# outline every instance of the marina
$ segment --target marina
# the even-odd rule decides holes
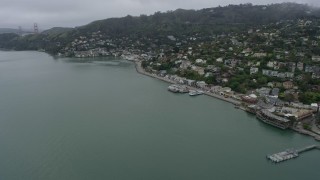
[[[204,94],[204,91],[200,90],[194,90],[190,89],[189,91],[189,88],[187,86],[181,85],[173,84],[169,86],[168,87],[168,91],[175,93],[187,93],[191,96],[196,96]]]
[[[158,75],[147,72],[142,68],[141,61],[135,60],[134,62],[136,71],[141,74],[147,76],[163,81],[169,83],[175,84],[178,83],[174,81],[166,78],[164,77],[158,76]],[[219,94],[212,93],[210,92],[204,91],[203,94],[208,96],[213,97],[220,100],[236,105],[240,105],[242,103],[238,100],[234,99],[231,97],[224,96]],[[197,88],[190,86],[187,85],[186,87],[190,90],[198,90]]]
[[[276,153],[272,155],[267,155],[267,159],[271,160],[272,162],[277,163],[283,162],[292,159],[297,158],[301,153],[316,149],[320,149],[320,147],[316,145],[311,145],[306,147],[305,147],[301,149],[296,150],[292,149],[288,149],[284,151],[277,153]]]

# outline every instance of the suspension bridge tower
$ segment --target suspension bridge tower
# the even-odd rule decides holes
[[[38,34],[39,32],[38,24],[36,23],[34,23],[34,34]]]

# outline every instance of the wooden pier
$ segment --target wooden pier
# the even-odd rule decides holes
[[[309,151],[315,149],[320,149],[320,146],[315,145],[311,145],[309,146],[308,146],[304,148],[297,150],[298,153],[301,153]]]
[[[306,152],[311,150],[318,149],[320,150],[320,146],[315,145],[311,145],[297,150],[291,149],[286,150],[272,155],[267,155],[267,159],[271,160],[272,162],[277,163],[283,162],[297,157],[299,156],[299,154]]]

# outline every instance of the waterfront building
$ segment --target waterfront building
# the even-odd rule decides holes
[[[262,110],[257,112],[257,118],[266,123],[282,129],[286,129],[291,125],[291,121],[290,120],[276,115],[272,113],[265,109]]]
[[[247,96],[242,96],[242,98],[241,98],[243,102],[245,102],[251,104],[256,104],[258,101],[257,96],[255,94],[251,94]]]

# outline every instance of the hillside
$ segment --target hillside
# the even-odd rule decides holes
[[[19,50],[26,49],[45,49],[50,52],[55,53],[61,48],[70,43],[75,37],[83,36],[99,31],[107,37],[131,37],[135,38],[144,37],[154,38],[160,36],[173,35],[177,37],[186,36],[196,34],[203,36],[209,36],[226,32],[232,32],[245,30],[249,27],[257,26],[282,20],[307,19],[320,18],[320,10],[307,5],[291,3],[281,3],[283,4],[261,5],[244,4],[238,5],[232,5],[221,7],[210,8],[199,10],[187,10],[179,9],[162,13],[157,12],[150,16],[142,15],[138,17],[128,16],[120,18],[113,18],[96,21],[84,26],[78,27],[74,29],[54,28],[38,35],[29,35],[24,37],[20,37],[11,35],[0,35],[0,48],[7,48]]]
[[[320,17],[320,13],[319,9],[313,9],[306,5],[291,3],[284,3],[265,6],[254,6],[250,4],[238,5],[231,5],[224,7],[209,8],[200,10],[186,10],[180,9],[163,13],[157,12],[150,16],[143,15],[139,17],[128,16],[121,18],[114,18],[96,21],[75,30],[74,33],[82,34],[87,32],[100,31],[109,35],[116,36],[121,36],[130,34],[134,34],[144,36],[153,36],[161,33],[172,34],[172,35],[201,33],[202,34],[211,34],[220,33],[225,31],[242,29],[249,26],[260,25],[268,23],[275,22],[282,20],[287,20],[301,18],[305,18]]]
[[[44,30],[46,31],[41,32],[41,34],[49,35],[50,36],[54,36],[64,33],[68,32],[73,30],[73,28],[56,27],[55,27],[48,30]]]

